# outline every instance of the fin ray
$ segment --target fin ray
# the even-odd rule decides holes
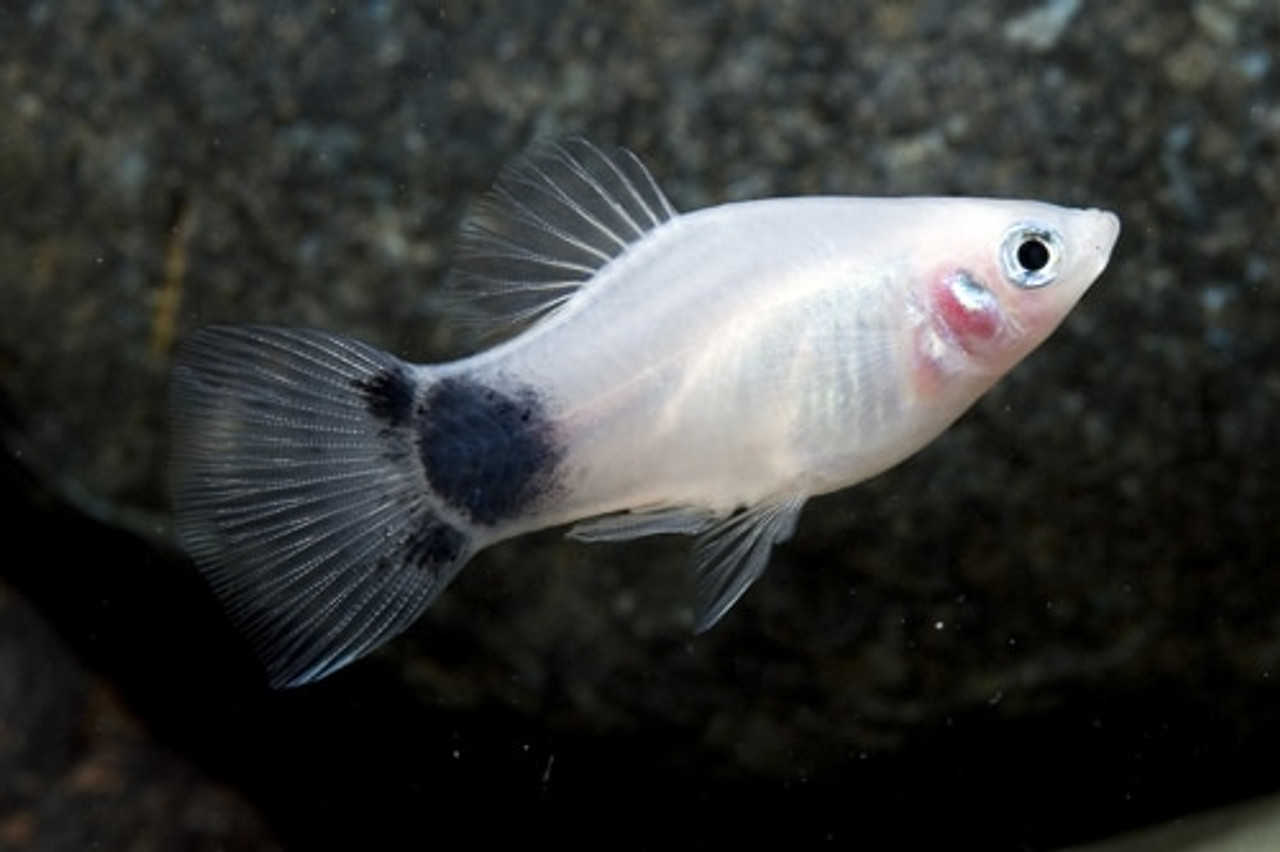
[[[471,536],[435,504],[411,449],[410,426],[392,421],[366,397],[370,381],[384,376],[408,377],[407,366],[373,347],[321,332],[261,327],[208,328],[192,335],[177,356],[171,389],[174,435],[172,468],[176,532],[226,610],[260,656],[272,686],[290,686],[314,680],[364,654],[410,625],[458,572],[472,552]]]
[[[696,535],[693,558],[695,602],[695,630],[700,633],[713,627],[764,571],[774,545],[790,538],[807,495],[786,495],[726,516],[718,516],[710,509],[686,506],[644,508],[588,519],[573,526],[568,533],[569,538],[590,542],[618,542],[651,535],[672,534]]]
[[[568,537],[585,542],[617,542],[653,535],[676,534],[692,535],[702,532],[715,523],[715,514],[707,509],[680,506],[649,509],[637,509],[590,519],[575,524],[568,533]]]
[[[499,176],[491,193],[462,226],[452,284],[455,306],[473,325],[523,327],[559,309],[598,271],[657,226],[678,215],[636,155],[624,149],[606,153],[582,138],[573,138],[561,143],[540,146],[510,164]]]
[[[780,498],[750,507],[721,520],[700,535],[694,549],[695,599],[695,630],[700,633],[712,628],[765,570],[773,546],[791,537],[806,495],[787,495]]]

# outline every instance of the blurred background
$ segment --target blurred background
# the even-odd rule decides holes
[[[508,839],[632,847],[722,848],[744,840],[804,847],[1054,849],[1280,791],[1280,478],[1275,451],[1280,402],[1280,7],[1269,0],[981,2],[637,2],[216,2],[6,2],[0,12],[0,498],[9,546],[0,558],[0,850],[387,848]],[[165,482],[167,377],[173,348],[190,329],[223,321],[315,326],[365,339],[415,361],[444,361],[469,351],[441,301],[457,227],[506,161],[535,141],[572,134],[637,151],[679,210],[754,197],[807,194],[1012,196],[1117,210],[1125,227],[1108,270],[1055,336],[926,452],[860,488],[813,501],[765,575],[710,635],[692,637],[687,540],[571,545],[556,530],[485,551],[406,637],[315,687],[271,693],[171,536]]]

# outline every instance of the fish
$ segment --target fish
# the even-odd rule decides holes
[[[472,558],[488,547],[531,531],[568,525],[568,537],[586,542],[618,542],[659,534],[693,535],[693,629],[710,630],[761,575],[775,546],[791,537],[805,501],[878,475],[930,443],[1056,328],[1107,265],[1121,225],[1115,213],[1032,201],[958,197],[803,196],[740,201],[679,214],[636,154],[576,138],[536,146],[508,165],[460,230],[451,292],[504,337],[470,355],[442,363],[415,365],[363,342],[326,331],[258,325],[210,326],[190,333],[175,356],[170,385],[172,495],[176,536],[260,661],[269,685],[286,688],[312,682],[363,656],[410,626]]]

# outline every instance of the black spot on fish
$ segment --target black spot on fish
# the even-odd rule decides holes
[[[361,395],[370,414],[392,427],[401,427],[409,424],[413,411],[415,383],[402,365],[395,365],[365,378],[356,380],[352,383]]]
[[[554,429],[537,394],[529,389],[510,395],[464,378],[445,378],[431,387],[422,403],[419,424],[419,453],[428,482],[443,501],[478,523],[490,525],[519,516],[555,488],[555,470],[564,452],[555,439]]]
[[[404,556],[406,563],[423,570],[433,571],[441,567],[453,565],[462,555],[468,543],[468,537],[456,528],[437,518],[429,515],[415,532],[409,536],[403,547]]]
[[[404,511],[411,516],[414,528],[383,550],[372,564],[377,572],[410,569],[433,573],[450,572],[458,567],[469,555],[470,538],[465,532],[440,517],[419,501],[412,501],[412,505],[406,504]]]

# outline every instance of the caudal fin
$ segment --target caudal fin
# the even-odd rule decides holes
[[[321,332],[260,327],[227,327],[199,330],[180,350],[172,377],[174,519],[178,535],[232,618],[259,654],[272,686],[291,686],[317,679],[366,653],[412,624],[475,551],[465,523],[432,500],[416,446],[413,416],[417,386],[410,366],[365,344]]]

